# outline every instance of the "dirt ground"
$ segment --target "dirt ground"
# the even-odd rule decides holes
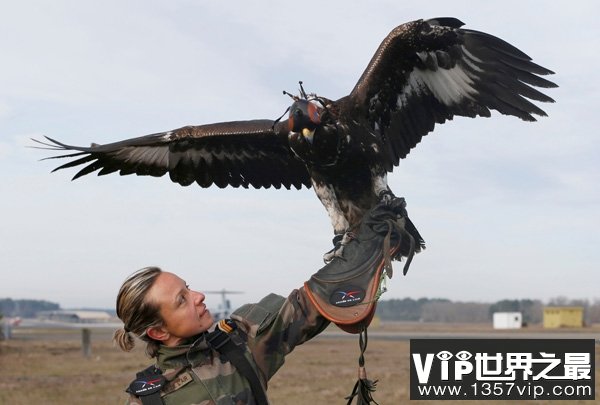
[[[151,364],[140,347],[131,353],[123,353],[111,343],[111,330],[92,330],[92,357],[83,358],[81,344],[81,332],[77,330],[43,329],[16,329],[12,340],[0,342],[0,404],[26,405],[38,404],[122,404],[126,398],[124,389],[133,378],[136,372]],[[271,381],[268,392],[272,404],[346,404],[344,397],[350,393],[357,378],[358,343],[356,339],[334,338],[318,338],[299,347],[288,357],[285,365]],[[432,403],[436,401],[409,401],[409,341],[378,340],[371,338],[369,342],[366,358],[366,366],[369,378],[379,380],[374,398],[380,405],[409,403],[417,405]],[[535,404],[551,403],[559,405],[562,401],[525,401],[518,403]],[[600,390],[600,374],[596,367],[596,391]],[[476,403],[473,401],[444,401],[443,404]],[[489,401],[494,404],[515,404],[515,401]],[[600,347],[596,347],[596,365],[600,364]],[[565,404],[590,403],[594,401],[569,401]]]

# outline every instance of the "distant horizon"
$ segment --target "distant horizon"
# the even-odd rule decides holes
[[[505,298],[491,301],[457,300],[441,297],[421,297],[417,298],[409,297],[395,297],[385,298],[385,296],[378,301],[385,301],[409,299],[417,301],[422,299],[431,300],[446,300],[455,303],[493,304],[503,301],[521,301],[525,300],[538,301],[543,303],[549,306],[550,301],[555,300],[563,299],[567,301],[587,301],[589,304],[600,303],[600,297],[596,297],[591,299],[563,297],[554,297],[547,300],[531,298]],[[102,306],[98,307],[81,306],[65,307],[56,302],[43,299],[20,298],[0,297],[0,301],[5,299],[9,299],[15,301],[23,300],[44,302],[59,305],[59,310],[101,310],[113,313],[116,312],[115,308]],[[234,310],[240,306],[245,304],[245,302],[236,306],[231,305]],[[218,308],[212,308],[209,301],[208,307],[210,310]]]

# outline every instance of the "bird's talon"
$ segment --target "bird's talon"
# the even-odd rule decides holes
[[[325,253],[323,256],[323,260],[325,264],[327,264],[331,262],[335,257],[335,248],[330,251]]]
[[[380,203],[382,203],[388,206],[391,204],[395,197],[392,192],[388,190],[385,190],[380,193],[379,194],[379,199]]]
[[[356,238],[356,236],[352,231],[347,231],[344,233],[335,235],[333,240],[334,248],[323,255],[323,259],[326,265],[327,264],[336,258],[343,259],[344,246],[348,244],[352,240]]]

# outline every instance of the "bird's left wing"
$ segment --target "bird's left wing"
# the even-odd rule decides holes
[[[543,116],[547,114],[527,99],[545,102],[554,101],[533,87],[557,87],[553,83],[539,76],[554,73],[532,62],[531,58],[507,42],[486,33],[459,28],[464,24],[455,18],[440,18],[430,20],[418,20],[398,26],[383,41],[353,90],[345,101],[355,113],[366,121],[371,130],[379,131],[383,138],[388,164],[397,165],[422,138],[433,129],[436,123],[442,123],[456,115],[472,117],[479,116],[490,116],[491,109],[529,121],[536,121],[532,114]]]
[[[195,182],[202,187],[209,187],[213,184],[222,188],[227,186],[263,188],[276,187],[294,188],[311,187],[310,179],[306,168],[291,152],[287,143],[287,121],[274,123],[270,120],[250,120],[185,127],[171,131],[144,136],[102,145],[93,144],[89,148],[67,145],[50,138],[46,142],[36,141],[48,149],[75,152],[49,158],[69,158],[74,159],[58,167],[54,171],[81,165],[86,165],[74,175],[73,179],[97,171],[100,176],[118,171],[121,175],[135,174],[139,175],[162,176],[168,172],[171,180],[185,186]]]

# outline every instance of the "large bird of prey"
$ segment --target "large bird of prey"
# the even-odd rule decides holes
[[[72,179],[97,171],[99,176],[112,173],[160,176],[168,173],[172,181],[186,186],[195,182],[200,186],[270,188],[313,188],[328,212],[336,235],[345,234],[359,223],[364,213],[381,200],[393,197],[385,176],[436,126],[456,116],[490,117],[490,109],[528,121],[535,121],[533,115],[546,116],[545,112],[529,101],[554,102],[550,98],[533,87],[551,88],[557,85],[539,76],[554,73],[532,62],[530,57],[505,41],[486,33],[461,28],[464,24],[454,17],[412,21],[396,27],[383,41],[350,94],[337,100],[306,93],[300,84],[300,96],[294,96],[287,119],[237,121],[186,127],[108,144],[86,147],[70,146],[50,138],[44,144],[48,148],[72,153],[51,157],[73,159],[54,170],[85,165]]]

